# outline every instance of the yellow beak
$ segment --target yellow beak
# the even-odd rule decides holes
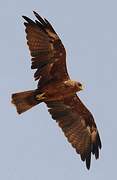
[[[84,90],[84,85],[81,85],[80,88],[82,90]]]

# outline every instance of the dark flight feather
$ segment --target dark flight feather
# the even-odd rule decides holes
[[[95,122],[94,121],[93,117],[89,111],[83,104],[77,96],[78,95],[76,95],[64,99],[64,102],[56,102],[54,106],[54,102],[46,102],[47,105],[49,109],[49,111],[52,116],[52,118],[56,120],[63,131],[68,140],[76,150],[77,153],[80,154],[81,158],[82,161],[86,161],[86,165],[87,169],[90,169],[91,159],[91,153],[94,154],[96,159],[99,158],[99,149],[101,149],[101,143],[100,139]],[[57,107],[62,106],[62,104],[66,107],[63,109]],[[93,133],[97,133],[96,134],[95,138],[92,138]]]
[[[52,76],[56,81],[60,81],[69,78],[66,67],[66,54],[65,49],[61,41],[51,25],[46,19],[44,19],[38,14],[34,11],[34,15],[35,15],[37,19],[36,22],[33,21],[29,18],[25,16],[22,17],[27,21],[25,24],[26,28],[26,32],[27,36],[26,35],[27,41],[27,43],[29,47],[31,55],[34,58],[36,58],[36,63],[34,60],[32,63],[32,69],[36,69],[37,67],[37,70],[34,76],[36,81],[38,78],[39,80],[38,86],[40,87],[40,84],[44,86],[44,84],[43,82],[47,83]],[[44,77],[40,78],[42,76],[40,73],[42,68],[44,67],[39,64],[43,64],[41,61],[41,56],[45,59],[44,61],[44,66],[48,66],[48,68],[45,68],[45,73],[44,71],[43,76]]]

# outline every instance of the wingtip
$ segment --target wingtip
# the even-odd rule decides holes
[[[34,10],[33,13],[36,17],[37,13],[36,10],[35,12]]]
[[[22,17],[24,20],[26,16],[22,15]]]
[[[86,166],[89,171],[91,164],[91,152],[90,152],[87,157],[86,160]]]
[[[85,162],[86,166],[86,167],[89,171],[91,164],[91,152],[88,153],[86,154],[87,153],[81,154],[80,155],[82,161]]]
[[[24,20],[28,22],[30,24],[35,25],[35,22],[31,20],[31,19],[26,16],[22,15],[24,16],[22,16]]]
[[[35,16],[39,21],[42,25],[46,26],[46,23],[44,19],[43,20],[43,16],[42,18],[36,11],[33,11],[33,12]]]
[[[22,18],[28,22],[29,20],[30,19],[26,16],[22,15]]]
[[[86,166],[87,170],[90,170],[90,166]]]
[[[34,15],[38,15],[38,14],[34,9],[33,11]]]

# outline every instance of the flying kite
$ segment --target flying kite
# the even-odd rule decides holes
[[[52,117],[58,124],[62,129],[64,133],[68,140],[75,149],[78,154],[80,154],[81,160],[86,162],[87,169],[91,168],[90,167],[91,159],[91,154],[95,155],[95,158],[98,159],[99,157],[99,149],[101,149],[101,142],[99,134],[93,117],[89,110],[84,105],[79,98],[76,93],[83,89],[82,83],[75,81],[71,80],[67,71],[66,62],[66,51],[60,39],[50,23],[44,18],[43,18],[38,14],[35,11],[34,14],[38,20],[33,21],[24,15],[23,17],[25,20],[24,24],[26,28],[25,30],[26,34],[26,37],[32,59],[31,58],[32,63],[31,68],[36,70],[34,76],[35,80],[38,80],[38,84],[36,89],[12,94],[12,102],[16,107],[18,113],[20,114],[26,111],[42,102],[46,103],[48,110]]]

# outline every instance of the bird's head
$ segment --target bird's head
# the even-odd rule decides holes
[[[84,87],[80,82],[72,80],[66,80],[68,81],[64,81],[64,85],[67,87],[71,87],[70,88],[74,89],[75,93],[76,92],[80,91],[84,89]]]
[[[80,91],[84,89],[84,87],[80,82],[76,82],[76,85],[77,91]]]

